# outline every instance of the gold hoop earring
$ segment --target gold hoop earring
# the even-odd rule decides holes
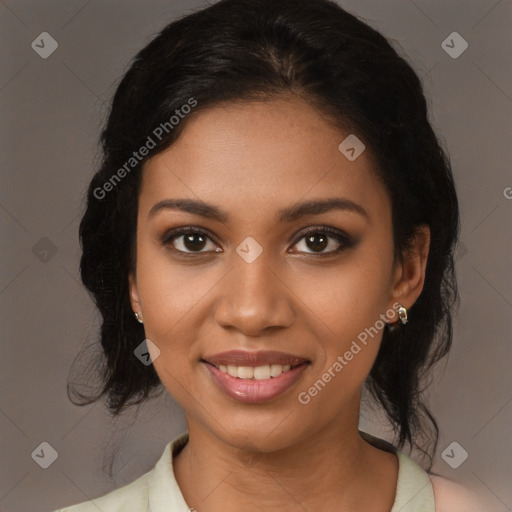
[[[136,318],[138,322],[142,324],[143,322],[143,320],[140,314],[141,313],[135,312],[134,311],[135,318]]]

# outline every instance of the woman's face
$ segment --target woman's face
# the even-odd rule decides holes
[[[349,145],[344,154],[338,147],[350,133],[340,133],[320,113],[301,100],[283,98],[265,102],[225,105],[198,112],[172,147],[149,160],[144,167],[138,210],[136,276],[130,276],[132,308],[142,313],[146,336],[160,351],[152,350],[154,367],[167,390],[183,406],[190,426],[203,428],[237,448],[249,442],[263,451],[289,446],[335,423],[341,429],[357,427],[361,386],[375,360],[382,334],[383,320],[396,321],[396,301],[402,299],[401,267],[394,265],[390,200],[384,187],[376,178],[368,150],[353,160]],[[190,228],[191,234],[175,233],[181,228]]]

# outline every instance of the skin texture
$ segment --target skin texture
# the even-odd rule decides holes
[[[430,476],[432,483],[434,492],[436,507],[436,512],[498,512],[505,509],[502,508],[495,497],[492,501],[493,496],[488,495],[486,499],[474,490],[449,479],[436,475]]]
[[[129,275],[133,311],[142,313],[146,336],[161,350],[153,364],[164,386],[185,410],[191,440],[174,460],[176,479],[188,504],[200,512],[242,510],[333,510],[390,512],[395,495],[398,465],[396,457],[365,442],[358,434],[361,388],[378,353],[381,331],[305,406],[297,400],[298,393],[305,391],[347,351],[360,332],[371,326],[397,302],[408,309],[418,298],[424,282],[430,232],[424,225],[415,239],[415,248],[402,263],[395,261],[392,240],[391,205],[386,190],[376,176],[368,148],[352,163],[337,148],[349,133],[343,133],[304,100],[285,96],[262,102],[226,104],[195,113],[174,146],[145,163],[139,200],[136,275]],[[213,383],[201,359],[231,349],[277,350],[306,358],[311,362],[294,387],[266,404],[243,404],[225,395]],[[277,211],[303,201],[335,197],[346,198],[365,208],[367,217],[351,211],[334,210],[285,222],[277,221]],[[304,238],[304,228],[327,226],[343,231],[357,242],[337,253],[320,256]],[[230,217],[224,222],[175,209],[161,210],[149,219],[148,212],[159,200],[170,199],[200,199],[224,210]],[[188,252],[182,235],[164,245],[161,239],[174,228],[192,226],[211,232],[216,239],[206,241],[202,252],[180,257],[178,249]],[[254,262],[248,264],[235,250],[250,235],[264,250]],[[329,245],[319,251],[327,254],[340,244],[329,234]],[[398,320],[395,308],[390,323]]]

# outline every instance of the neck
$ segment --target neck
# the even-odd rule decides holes
[[[188,419],[189,431],[189,441],[174,461],[174,470],[178,484],[188,505],[200,512],[256,511],[265,506],[283,512],[301,510],[329,510],[326,504],[331,504],[332,510],[363,510],[367,507],[376,512],[389,512],[394,499],[398,466],[396,456],[377,449],[362,439],[358,432],[359,406],[356,415],[351,415],[352,421],[338,417],[329,424],[288,446],[265,452],[244,445],[244,450],[231,445],[201,425]],[[390,478],[383,480],[382,468],[387,467]]]

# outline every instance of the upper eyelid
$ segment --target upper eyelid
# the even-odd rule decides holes
[[[218,243],[215,235],[208,230],[192,226],[187,226],[185,227],[172,229],[167,231],[161,236],[162,242],[168,243],[174,239],[185,235],[191,233],[198,233],[207,236],[212,242]]]
[[[323,232],[329,234],[327,235],[333,237],[346,238],[350,238],[348,234],[347,234],[342,230],[335,228],[327,226],[310,226],[312,227],[305,228],[291,238],[290,242],[294,240],[299,240],[306,236],[310,233]]]

